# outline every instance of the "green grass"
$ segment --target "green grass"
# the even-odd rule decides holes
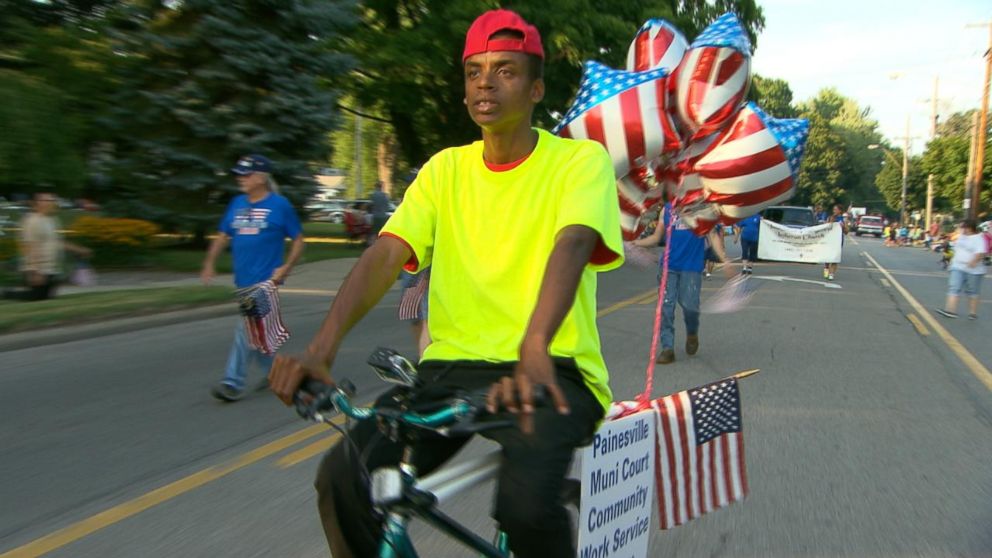
[[[345,233],[345,224],[336,224],[328,222],[309,221],[302,224],[305,237],[343,237]]]
[[[10,301],[0,301],[0,333],[8,333],[69,324],[77,324],[119,317],[128,317],[228,302],[235,313],[235,304],[232,289],[225,287],[170,287],[120,290],[66,295],[49,300],[32,302]]]
[[[201,270],[205,254],[205,250],[178,247],[156,249],[149,257],[149,265],[146,269],[195,273]],[[321,243],[309,242],[306,246],[298,265],[309,262],[313,262],[331,259],[357,257],[361,255],[361,249],[356,245]],[[215,264],[216,273],[229,273],[233,270],[231,256],[229,250],[219,256]]]

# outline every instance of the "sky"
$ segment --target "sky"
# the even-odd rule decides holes
[[[812,98],[824,87],[834,87],[864,107],[869,107],[882,135],[894,145],[902,147],[908,115],[910,123],[911,153],[921,153],[930,134],[931,103],[935,77],[939,77],[938,112],[942,120],[954,112],[980,107],[985,68],[983,54],[989,45],[989,27],[967,29],[964,25],[992,22],[992,0],[757,0],[765,15],[765,29],[759,33],[752,68],[753,72],[768,77],[787,80],[794,94],[794,103]]]

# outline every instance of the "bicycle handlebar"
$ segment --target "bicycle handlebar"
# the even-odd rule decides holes
[[[355,392],[354,386],[346,380],[332,386],[316,380],[307,380],[294,397],[297,412],[303,419],[326,422],[325,413],[338,411],[351,418],[358,420],[378,418],[419,428],[433,430],[444,436],[455,437],[492,429],[513,426],[516,421],[509,418],[502,420],[487,420],[492,416],[486,411],[484,393],[455,396],[437,410],[426,413],[386,407],[371,406],[361,407],[353,405],[352,398]],[[535,391],[535,405],[543,406],[548,399],[542,388]]]

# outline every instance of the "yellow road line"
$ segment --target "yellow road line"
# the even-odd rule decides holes
[[[324,424],[311,426],[250,451],[222,465],[213,467],[197,472],[131,500],[89,517],[76,523],[0,555],[0,558],[34,558],[63,547],[93,533],[229,474],[324,432],[330,427]],[[276,464],[281,468],[287,468],[304,461],[326,450],[341,436],[337,432],[280,458]],[[596,317],[602,317],[626,307],[656,297],[657,291],[653,289],[615,304],[598,312]],[[339,416],[333,420],[338,424],[344,419]]]
[[[909,320],[920,335],[925,336],[929,336],[930,332],[918,317],[915,314],[911,313],[907,315],[907,319]]]
[[[887,279],[883,278],[880,279],[880,280],[883,286],[887,288],[891,288],[892,285],[891,284]]]
[[[867,252],[862,252],[867,259],[884,275],[897,290],[955,354],[980,382],[984,384],[988,389],[992,391],[992,373],[935,319],[898,281]]]
[[[619,302],[602,310],[597,313],[597,318],[602,317],[626,307],[646,300],[656,295],[658,289],[654,289],[632,297]]]
[[[259,447],[233,459],[227,463],[202,470],[99,513],[7,552],[0,554],[0,558],[34,558],[56,550],[102,529],[227,475],[326,431],[330,427],[324,424],[313,425]]]
[[[327,451],[341,436],[340,432],[335,432],[328,436],[320,439],[300,449],[286,455],[282,457],[276,462],[276,466],[281,469],[285,469],[298,464]]]

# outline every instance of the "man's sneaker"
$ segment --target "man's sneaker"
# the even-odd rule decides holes
[[[827,274],[826,279],[829,281],[834,281],[834,275],[832,274]]]
[[[670,348],[665,348],[658,356],[656,362],[659,364],[668,364],[672,363],[675,359],[674,350]]]
[[[939,314],[947,318],[951,318],[953,319],[958,317],[957,313],[948,311],[942,308],[939,308],[935,311]]]
[[[969,314],[968,319],[971,320],[977,320],[978,317],[977,314]]]
[[[211,394],[217,399],[222,401],[231,402],[237,401],[243,398],[244,394],[244,390],[240,390],[224,382],[220,382],[211,389]]]
[[[694,355],[698,352],[699,344],[699,339],[698,335],[688,335],[687,338],[685,347],[686,353],[690,355]]]
[[[707,271],[705,272],[704,273],[704,278],[708,279],[709,278],[711,277],[711,273]]]

